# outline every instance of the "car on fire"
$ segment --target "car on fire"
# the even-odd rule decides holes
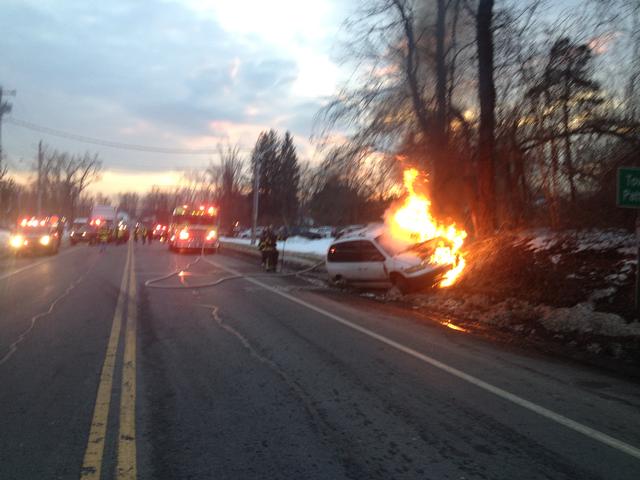
[[[201,205],[197,207],[187,205],[183,205],[174,209],[171,219],[168,236],[168,246],[171,251],[188,251],[217,252],[220,247],[218,232],[218,207]]]
[[[62,225],[57,216],[39,218],[33,217],[22,219],[12,233],[9,239],[9,245],[12,251],[16,255],[20,255],[29,253],[33,254],[37,253],[54,254],[59,250],[62,238]]]
[[[333,242],[327,251],[326,266],[330,279],[335,282],[375,288],[388,288],[395,285],[402,293],[435,286],[452,266],[437,264],[431,260],[436,249],[443,246],[452,247],[451,242],[444,238],[438,237],[422,242],[406,244],[393,239],[384,226],[365,227],[365,228],[351,232]]]

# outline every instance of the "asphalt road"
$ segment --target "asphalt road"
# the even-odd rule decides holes
[[[404,310],[326,288],[311,279],[270,275],[227,280],[205,290],[190,287],[235,275],[261,275],[252,260],[222,253],[193,263],[198,256],[173,254],[158,244],[110,246],[104,253],[87,245],[63,249],[58,256],[0,260],[0,479],[349,479],[640,479],[640,385],[579,365],[516,351],[433,323]],[[155,283],[178,288],[147,288],[144,282],[185,268],[188,273]]]

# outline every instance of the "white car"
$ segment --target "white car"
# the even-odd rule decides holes
[[[326,259],[326,268],[332,281],[376,288],[386,288],[395,285],[404,293],[420,288],[434,286],[445,272],[451,268],[447,265],[436,265],[429,262],[436,247],[443,243],[449,243],[446,239],[438,238],[415,244],[403,244],[392,239],[382,225],[351,232],[335,241],[329,248]]]

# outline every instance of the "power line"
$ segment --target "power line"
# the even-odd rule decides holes
[[[157,147],[145,145],[132,144],[101,139],[67,132],[39,125],[12,117],[6,117],[5,122],[30,130],[76,141],[118,149],[165,154],[192,155],[210,155],[219,153],[218,148],[209,147],[200,149],[189,149],[173,148]],[[240,149],[244,151],[250,151],[251,149],[245,147]]]

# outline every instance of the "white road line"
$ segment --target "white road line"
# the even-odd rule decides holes
[[[25,266],[4,274],[0,275],[0,281],[6,279],[30,269],[51,261],[79,250],[79,248],[75,247],[77,248],[72,248],[64,252],[60,253],[53,257],[50,257],[34,263],[31,263]]]
[[[31,317],[28,326],[18,337],[13,343],[11,343],[7,352],[4,356],[0,358],[0,366],[8,361],[18,349],[19,345],[23,342],[34,328],[37,322],[42,318],[52,314],[57,304],[70,294],[76,287],[79,284],[83,281],[89,270],[88,270],[70,284],[67,288],[61,295],[54,299],[47,310],[39,313]]]
[[[640,449],[606,434],[548,409],[457,369],[388,338],[321,308],[250,277],[244,277],[245,280],[293,302],[325,316],[341,324],[426,363],[447,373],[476,386],[514,404],[526,409],[597,441],[640,460]],[[204,258],[207,263],[235,275],[243,275],[232,268],[227,268],[211,260]]]

